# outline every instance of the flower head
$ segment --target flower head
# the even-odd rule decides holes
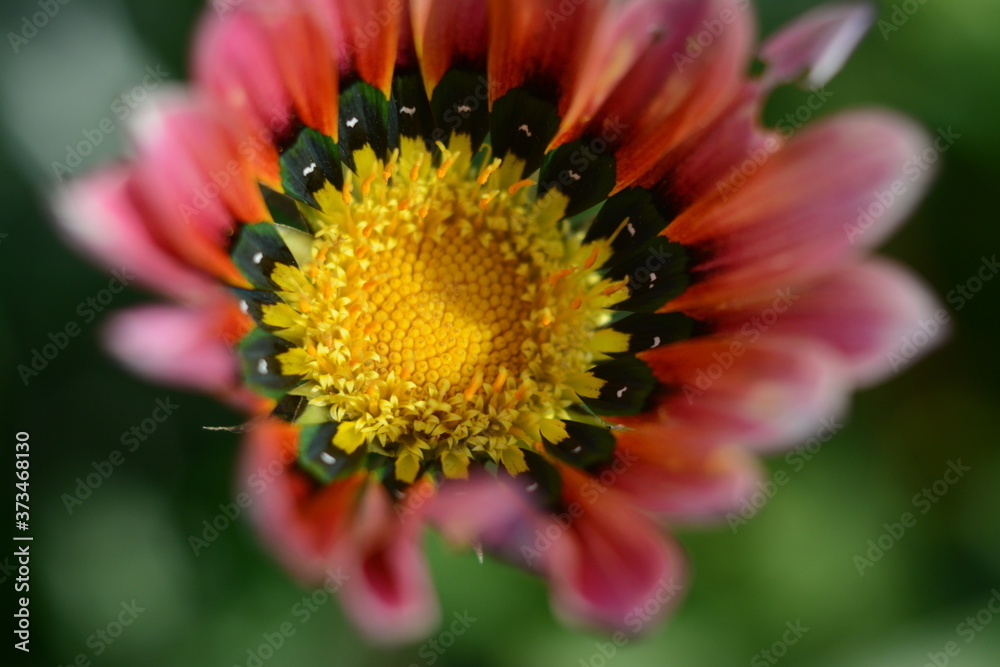
[[[213,393],[251,415],[241,476],[251,488],[259,531],[304,580],[321,581],[333,567],[345,572],[342,598],[366,633],[387,639],[418,636],[434,624],[435,604],[418,541],[425,526],[547,577],[559,613],[587,624],[632,629],[631,611],[656,598],[659,614],[675,601],[685,576],[682,557],[654,520],[701,520],[727,512],[755,488],[754,451],[790,445],[839,412],[851,388],[886,375],[893,346],[934,304],[901,268],[863,256],[913,208],[920,185],[901,181],[905,161],[925,145],[923,133],[885,112],[854,112],[793,131],[765,129],[757,118],[772,87],[799,78],[819,87],[837,71],[871,20],[865,5],[844,5],[815,11],[764,43],[762,75],[749,77],[754,30],[747,1],[687,1],[251,0],[208,13],[196,42],[194,86],[163,100],[136,125],[137,154],[130,162],[69,185],[57,202],[61,223],[74,241],[107,265],[125,268],[178,305],[146,307],[117,316],[108,329],[111,351],[146,376]],[[894,192],[892,205],[872,214],[873,193]]]

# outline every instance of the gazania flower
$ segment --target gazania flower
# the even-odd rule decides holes
[[[868,25],[868,9],[854,4],[818,10],[771,38],[759,52],[765,68],[752,77],[753,21],[747,0],[496,0],[249,0],[215,5],[197,35],[192,89],[167,96],[135,126],[135,158],[67,187],[57,205],[64,230],[88,253],[176,302],[122,313],[108,327],[110,350],[147,377],[213,393],[248,413],[242,471],[262,537],[303,581],[320,582],[337,572],[345,604],[361,628],[376,639],[410,639],[432,628],[437,610],[419,542],[425,527],[546,577],[558,613],[587,625],[636,630],[635,610],[668,609],[684,581],[683,557],[658,524],[706,519],[730,511],[756,489],[755,452],[795,444],[840,410],[851,388],[886,376],[899,339],[933,311],[933,301],[903,269],[864,255],[907,215],[923,186],[904,177],[905,162],[926,147],[926,136],[905,120],[885,112],[851,112],[794,132],[765,129],[757,119],[772,87],[798,79],[819,86],[835,73]]]

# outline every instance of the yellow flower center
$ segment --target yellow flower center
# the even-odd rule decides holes
[[[490,159],[487,148],[471,161],[467,145],[442,146],[436,163],[421,145],[409,141],[385,163],[366,150],[354,154],[357,172],[349,174],[341,191],[330,185],[315,195],[321,209],[309,213],[316,240],[298,253],[299,267],[278,264],[272,275],[282,301],[264,308],[264,321],[295,346],[279,357],[283,373],[305,379],[292,393],[305,396],[318,419],[331,419],[341,425],[332,444],[352,454],[359,446],[396,459],[396,478],[410,483],[426,463],[438,461],[446,477],[463,477],[471,460],[498,462],[515,474],[526,469],[522,449],[566,437],[561,421],[583,396],[596,396],[602,383],[587,372],[595,361],[626,348],[626,337],[603,327],[611,320],[608,308],[628,296],[623,284],[604,279],[597,270],[610,253],[606,241],[584,244],[563,219],[564,202],[555,192],[534,206],[527,196],[534,183],[517,179],[523,164]]]

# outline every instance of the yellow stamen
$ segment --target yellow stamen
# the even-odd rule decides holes
[[[536,184],[536,181],[529,179],[525,179],[515,183],[508,188],[508,192],[512,197],[520,190],[526,187],[528,187]]]
[[[365,180],[362,184],[361,188],[363,195],[367,197],[371,190],[371,185],[376,179],[378,175],[373,173],[365,179]]]
[[[478,371],[463,393],[464,397],[467,401],[471,400],[472,398],[482,385],[483,379],[483,375],[482,371]]]
[[[493,159],[471,160],[468,140],[457,134],[450,146],[438,145],[442,161],[437,169],[423,169],[432,158],[419,142],[406,143],[383,164],[369,153],[354,156],[365,177],[347,171],[341,194],[307,221],[316,232],[311,263],[281,269],[282,309],[272,316],[278,334],[298,346],[281,356],[284,371],[302,378],[295,394],[308,397],[311,409],[340,424],[334,444],[350,451],[362,447],[396,458],[396,475],[403,482],[417,479],[428,461],[438,461],[446,476],[464,476],[471,462],[493,460],[514,474],[527,468],[522,450],[537,446],[540,424],[560,423],[582,394],[601,382],[587,372],[605,348],[593,342],[625,282],[612,282],[596,272],[607,241],[581,247],[579,235],[567,239],[557,223],[566,204],[554,197],[542,213],[517,194],[536,182],[528,178],[505,187],[524,167],[515,158]]]
[[[495,393],[499,393],[506,383],[508,377],[508,373],[506,368],[501,368],[499,373],[492,386]]]
[[[485,211],[493,200],[499,193],[495,191],[487,195],[481,197],[478,205],[480,209]]]
[[[483,169],[477,179],[477,183],[482,186],[486,184],[492,174],[500,167],[502,162],[500,158],[496,158],[492,163]]]

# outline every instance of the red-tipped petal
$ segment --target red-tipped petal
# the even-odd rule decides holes
[[[302,0],[251,0],[215,21],[218,25],[205,30],[222,46],[228,40],[257,51],[259,56],[273,59],[274,65],[266,66],[268,92],[272,95],[265,107],[268,121],[273,122],[275,112],[285,112],[288,122],[293,121],[291,110],[303,123],[335,138],[337,134],[337,91],[336,44],[332,43],[308,3]],[[246,56],[231,60],[228,78],[239,80],[248,73],[240,67],[246,62]],[[261,85],[251,81],[241,81],[240,85],[249,88]],[[212,41],[206,39],[206,51],[211,52]],[[226,24],[238,18],[241,22],[231,27]],[[275,82],[283,88],[279,93],[273,89]],[[212,71],[212,63],[206,63],[206,71]],[[280,107],[280,102],[290,102],[290,106]],[[211,35],[214,30],[222,34]]]
[[[650,3],[630,2],[610,6],[596,29],[592,41],[580,55],[582,59],[579,71],[586,74],[577,79],[563,113],[559,131],[549,147],[553,148],[576,138],[605,102],[625,75],[634,67],[636,63],[660,37],[656,24],[651,22],[651,14],[654,8]],[[557,13],[556,17],[563,18],[562,13]]]
[[[261,423],[252,430],[246,439],[239,471],[239,482],[243,492],[251,498],[252,516],[263,543],[274,551],[284,565],[305,583],[314,584],[324,579],[328,570],[336,567],[331,558],[340,546],[365,479],[364,475],[357,475],[320,487],[295,465],[297,454],[299,429],[283,422],[269,420]]]
[[[550,525],[564,530],[554,541],[566,541],[568,548],[552,550],[547,566],[555,609],[572,622],[637,633],[663,615],[679,601],[686,575],[683,555],[675,543],[663,536],[660,528],[638,512],[612,489],[599,495],[590,477],[575,470],[563,469],[563,491],[568,527],[553,519]]]
[[[409,14],[402,0],[355,0],[348,2],[337,0],[308,0],[328,43],[337,49],[335,62],[339,65],[340,80],[362,80],[389,96],[400,42],[400,36],[403,32],[402,23]]]
[[[235,10],[222,16],[204,19],[195,42],[193,67],[196,80],[216,96],[219,101],[232,109],[253,115],[254,119],[263,126],[276,115],[284,114],[291,105],[291,99],[267,38],[267,34],[256,15],[249,11]]]
[[[477,71],[485,71],[489,45],[488,32],[488,2],[481,0],[412,0],[414,41],[427,91],[430,96],[445,73],[454,66],[462,66]]]
[[[734,0],[709,0],[699,3],[676,0],[650,0],[640,4],[640,10],[648,13],[646,24],[656,37],[622,78],[587,125],[584,132],[612,143],[616,164],[616,190],[627,187],[659,161],[665,153],[705,126],[730,105],[743,86],[743,74],[749,61],[754,30],[752,16]],[[575,137],[575,132],[563,132],[560,141]],[[707,46],[699,46],[698,36],[707,35]]]
[[[137,156],[128,186],[130,193],[155,236],[175,253],[191,264],[234,285],[246,285],[245,280],[228,256],[228,245],[238,220],[227,204],[227,197],[251,197],[242,163],[222,151],[210,157],[203,152],[211,143],[197,149],[187,142],[199,138],[207,142],[211,136],[219,146],[220,127],[206,109],[186,98],[171,99],[163,97],[138,116],[133,133],[137,142]],[[265,215],[258,190],[256,196],[258,213]],[[207,160],[219,166],[218,170],[206,169]]]
[[[297,120],[330,136],[337,138],[338,99],[339,35],[329,28],[330,23],[318,8],[322,3],[311,3],[305,0],[248,0],[240,5],[206,17],[196,43],[194,63],[196,78],[220,103],[242,115],[251,129],[244,138],[249,141],[268,133],[281,134]]]
[[[179,300],[194,303],[202,302],[217,289],[214,282],[181,261],[158,243],[146,226],[146,221],[127,191],[127,171],[117,168],[72,183],[58,193],[54,206],[56,221],[71,241],[110,270],[122,270],[129,276],[134,276],[137,283]]]
[[[882,379],[900,365],[898,357],[906,362],[931,350],[947,338],[949,316],[924,285],[905,269],[885,260],[869,260],[853,266],[798,291],[785,292],[785,296],[768,295],[766,299],[757,299],[717,312],[697,315],[713,324],[722,333],[737,335],[746,324],[766,313],[770,324],[761,323],[760,329],[767,327],[767,336],[801,337],[824,343],[839,355],[850,378],[855,382],[868,385]],[[913,355],[904,350],[908,340],[914,348]],[[924,343],[917,347],[911,342],[914,338]]]
[[[428,516],[438,530],[447,540],[464,545],[479,545],[491,554],[519,567],[542,572],[545,560],[534,548],[535,541],[547,524],[547,517],[540,512],[535,497],[541,492],[536,484],[531,492],[526,491],[523,484],[505,477],[495,478],[485,473],[471,474],[469,480],[453,480],[445,482],[428,510]]]
[[[436,599],[422,550],[421,535],[422,522],[413,517],[405,520],[395,512],[388,491],[380,484],[369,484],[366,488],[351,523],[349,538],[337,562],[344,562],[348,577],[342,592],[343,603],[359,626],[370,638],[383,642],[405,642],[424,636],[437,624],[439,613]],[[414,495],[418,491],[414,486],[410,491]]]
[[[650,625],[677,602],[685,578],[683,557],[675,544],[662,536],[660,529],[633,508],[626,495],[581,472],[562,467],[562,507],[541,509],[540,484],[507,478],[496,479],[481,473],[467,481],[446,483],[429,511],[436,526],[452,541],[480,544],[485,550],[513,564],[542,574],[550,581],[552,602],[559,613],[574,623],[636,633]]]
[[[360,473],[324,486],[318,485],[294,465],[297,457],[298,429],[282,422],[266,421],[251,431],[241,469],[241,480],[253,503],[253,515],[265,544],[276,550],[280,560],[304,581],[312,584],[331,577],[341,584],[342,602],[360,628],[375,641],[406,641],[425,635],[437,622],[438,610],[420,542],[422,523],[418,518],[400,519],[385,488]]]
[[[671,423],[722,434],[735,443],[767,448],[783,447],[803,439],[818,427],[821,419],[838,415],[843,411],[849,385],[838,360],[828,349],[808,340],[763,335],[759,331],[747,333],[696,339],[664,347],[643,355],[657,378],[669,391],[658,403],[660,416]],[[649,422],[649,417],[633,419],[635,423]]]
[[[697,521],[716,518],[734,510],[754,489],[761,476],[761,467],[752,455],[740,448],[723,446],[725,441],[709,431],[697,431],[657,424],[621,432],[617,436],[618,446],[614,463],[598,476],[599,481],[606,481],[642,507],[674,520]]]
[[[742,177],[743,170],[756,169],[782,148],[784,141],[779,133],[762,127],[759,120],[765,93],[759,86],[748,85],[732,106],[704,129],[664,156],[659,163],[637,181],[636,185],[653,191],[682,210],[699,200],[723,197],[733,188],[732,181]]]
[[[201,206],[201,197],[218,200],[232,217],[245,222],[256,222],[270,218],[258,184],[258,175],[243,153],[240,145],[224,117],[206,104],[189,98],[164,96],[151,106],[151,112],[140,118],[132,130],[141,160],[148,150],[148,160],[155,168],[164,165],[195,172],[203,177],[204,183],[200,191],[195,192],[191,202],[183,202],[196,208]],[[222,228],[227,234],[231,229],[225,224]]]
[[[252,13],[242,10],[234,10],[217,17],[207,17],[203,22],[195,43],[193,65],[195,82],[222,107],[234,113],[233,131],[240,137],[240,148],[251,156],[263,180],[274,187],[280,185],[276,152],[272,145],[274,136],[283,133],[292,123],[292,99],[265,29]]]
[[[544,83],[559,102],[557,106],[561,114],[566,111],[575,85],[596,74],[585,69],[587,53],[591,47],[606,8],[606,0],[589,0],[571,5],[558,0],[524,0],[514,8],[505,0],[490,0],[489,73],[491,102],[500,98],[510,90],[528,83]]]
[[[802,77],[811,88],[824,85],[839,71],[871,25],[875,17],[874,8],[867,2],[838,4],[823,5],[803,15],[768,39],[760,49],[760,57],[768,66],[763,78],[766,85],[770,86]]]
[[[338,130],[338,74],[335,58],[335,45],[329,41],[329,34],[322,30],[318,21],[305,7],[306,3],[288,0],[281,2],[271,2],[260,13],[260,18],[271,43],[278,66],[300,120],[305,124],[336,139]]]
[[[884,240],[915,207],[932,175],[906,166],[928,146],[926,135],[908,121],[891,114],[870,111],[849,113],[816,125],[793,138],[784,149],[769,158],[758,171],[721,198],[705,199],[682,213],[665,231],[669,239],[702,248],[708,258],[695,267],[696,283],[666,307],[671,310],[684,310],[727,302],[776,289],[790,287],[829,272],[863,250]]]
[[[208,392],[224,392],[233,388],[239,375],[237,359],[230,345],[224,338],[223,329],[226,324],[217,312],[173,306],[143,306],[117,314],[109,322],[105,331],[108,350],[117,358],[137,373],[155,381]],[[226,307],[220,301],[220,311]]]

